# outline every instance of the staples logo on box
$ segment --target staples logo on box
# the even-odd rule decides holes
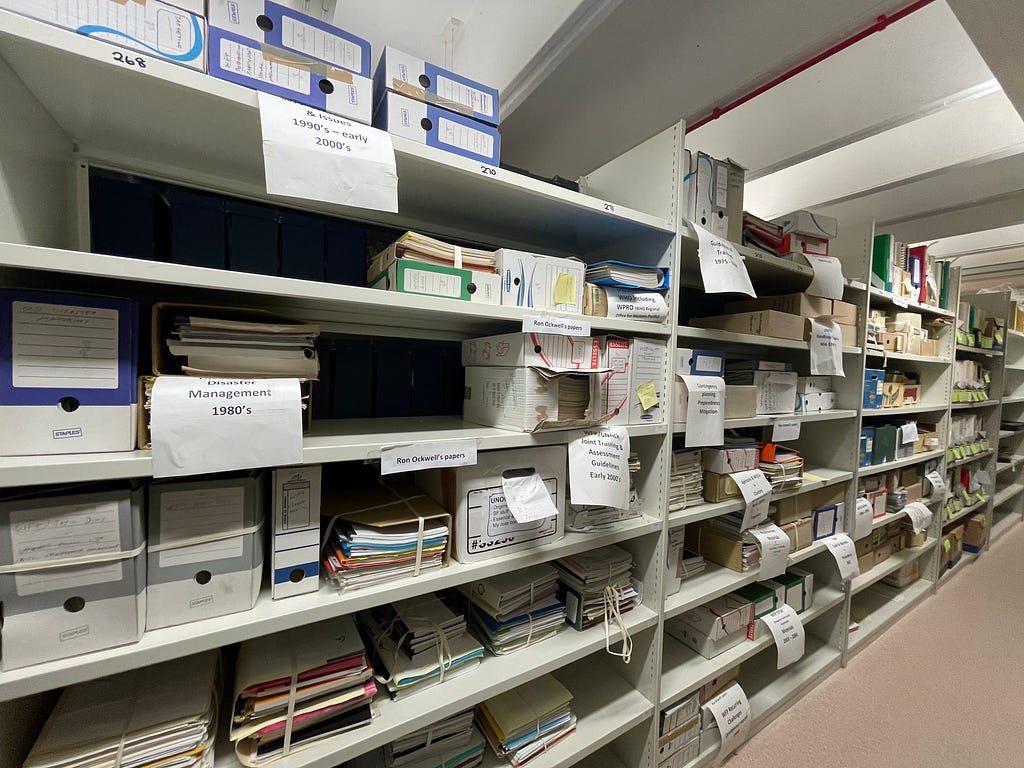
[[[84,429],[80,428],[74,428],[53,430],[52,433],[53,439],[57,440],[62,439],[84,437]]]
[[[189,605],[190,609],[194,609],[200,607],[212,604],[214,600],[213,595],[208,595],[203,597],[190,600]]]
[[[240,23],[240,16],[238,8],[238,3],[230,0],[227,4],[229,13],[229,19],[232,24],[237,25]]]
[[[85,636],[89,634],[89,625],[83,625],[75,628],[68,629],[60,633],[59,638],[61,642],[72,640]]]

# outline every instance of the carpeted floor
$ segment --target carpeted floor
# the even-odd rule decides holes
[[[727,768],[907,768],[1024,766],[1024,525],[1018,524],[992,545],[991,549],[958,573],[860,653],[843,669],[839,670],[755,736],[726,764]]]

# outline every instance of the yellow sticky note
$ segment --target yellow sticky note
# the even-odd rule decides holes
[[[944,551],[948,554],[951,550],[951,543],[949,539],[945,539],[943,542]]]
[[[562,273],[557,276],[554,288],[554,302],[557,304],[575,304],[577,292],[577,278],[575,274]]]
[[[659,401],[656,392],[653,381],[649,380],[637,387],[637,393],[642,409],[646,411],[658,404]]]

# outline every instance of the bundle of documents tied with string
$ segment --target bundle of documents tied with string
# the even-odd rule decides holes
[[[392,698],[398,700],[408,695],[460,676],[477,668],[484,653],[483,647],[466,631],[466,618],[437,595],[428,594],[369,609],[358,614],[360,628],[373,654],[378,676]]]
[[[370,662],[352,616],[348,615],[243,642],[238,655],[230,734],[238,758],[244,766],[260,766],[292,752],[306,748],[322,739],[369,724],[377,714],[373,699],[377,691]]]
[[[760,449],[759,468],[770,481],[773,492],[800,487],[803,482],[803,472],[804,462],[798,451],[783,445],[767,442],[762,445]]]
[[[327,493],[321,502],[321,511],[325,521],[321,551],[324,572],[337,587],[351,589],[374,585],[407,576],[412,577],[447,566],[449,562],[451,518],[439,505],[413,485],[380,485],[351,489],[341,493]]]
[[[749,532],[741,530],[744,516],[744,512],[732,512],[702,521],[697,525],[687,525],[685,531],[685,548],[693,553],[699,553],[704,559],[738,572],[746,572],[760,565],[760,550],[755,539]]]
[[[463,585],[458,588],[469,601],[469,613],[473,628],[488,650],[499,656],[528,646],[550,637],[565,628],[566,611],[565,604],[557,598],[559,570],[545,564],[531,567]]]
[[[629,485],[629,504],[623,509],[604,505],[569,504],[566,516],[566,529],[576,532],[596,532],[610,529],[620,522],[640,517],[642,502],[636,488],[636,478],[641,468],[639,453],[631,452],[628,457]]]
[[[218,652],[205,653],[77,684],[65,689],[23,765],[27,768],[209,768],[213,766],[219,692],[221,685]]]
[[[384,747],[384,765],[388,768],[471,768],[482,764],[485,745],[484,737],[474,725],[474,711],[470,709],[452,716],[395,740]],[[377,768],[381,763],[375,763],[373,768]]]
[[[692,504],[703,502],[703,467],[702,450],[695,450],[673,451],[669,490],[669,511],[676,511],[681,510]]]
[[[576,730],[577,717],[570,709],[573,694],[553,676],[549,674],[523,684],[512,690],[481,703],[477,709],[477,723],[497,757],[507,758],[515,768],[524,765]]]
[[[424,295],[429,295],[488,304],[501,304],[501,278],[498,272],[498,257],[494,251],[463,247],[418,233],[409,230],[371,260],[367,272],[367,285],[372,288]]]

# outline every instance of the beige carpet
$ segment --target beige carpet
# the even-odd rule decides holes
[[[1024,766],[1024,525],[1016,525],[978,558],[916,607],[833,675],[757,734],[725,765],[729,768],[984,768],[999,766]]]

